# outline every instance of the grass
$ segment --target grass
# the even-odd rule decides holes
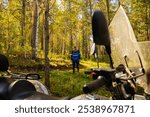
[[[51,75],[50,80],[51,87],[50,88],[50,92],[54,95],[59,97],[70,96],[74,97],[75,96],[79,95],[83,93],[82,89],[85,84],[88,83],[93,80],[91,76],[86,76],[88,75],[84,74],[84,69],[81,69],[79,73],[77,72],[73,74],[72,71],[72,70],[61,71],[57,71],[55,70],[50,72]],[[110,96],[110,93],[108,92],[103,88],[99,89],[101,90],[94,91],[98,94],[105,96]],[[42,75],[43,75],[43,72],[39,73]],[[42,79],[42,83],[44,80],[45,79]]]
[[[86,77],[83,72],[79,73],[77,73],[73,74],[72,71],[68,70],[70,71],[55,71],[51,72],[51,80],[50,78],[51,86],[51,90],[52,94],[56,95],[57,96],[69,96],[67,95],[71,96],[75,96],[78,95],[82,93],[82,88],[84,84],[91,81],[91,79]]]
[[[80,72],[75,72],[73,75],[71,67],[72,69],[71,61],[69,60],[61,59],[57,59],[51,58],[50,65],[51,63],[50,79],[50,86],[51,84],[50,90],[51,94],[59,97],[70,96],[74,97],[83,93],[82,89],[85,84],[88,83],[93,80],[91,76],[86,77],[88,76],[85,73],[84,75],[84,71],[93,68],[97,68],[97,63],[93,61],[86,61],[82,60],[80,63]],[[18,72],[35,72],[39,73],[42,77],[41,82],[44,82],[44,69],[39,67],[39,65],[43,67],[43,62],[38,62],[34,61],[29,58],[28,59],[24,59],[19,57],[15,58],[10,58],[11,71]],[[96,91],[96,93],[97,93],[104,96],[109,96],[109,94],[106,90],[102,88],[101,90]],[[100,68],[101,67],[103,67],[105,68],[110,66],[106,63],[102,63],[103,62],[99,63]]]
[[[51,77],[50,75],[50,85],[51,83],[50,91],[53,95],[61,97],[67,96],[71,96],[73,97],[79,95],[83,93],[82,89],[85,84],[88,83],[93,80],[91,76],[86,76],[88,75],[84,74],[84,71],[91,68],[95,68],[97,64],[95,62],[89,61],[81,61],[81,63],[80,63],[82,67],[82,69],[80,69],[80,72],[76,72],[73,74],[71,69],[69,70],[52,70],[50,73]],[[103,88],[100,90],[96,91],[96,93],[104,96],[110,96],[110,93],[108,92]],[[108,67],[108,64],[104,63],[100,63],[100,66],[107,67]],[[40,72],[40,73],[44,78],[44,72]],[[43,78],[42,83],[44,80]]]
[[[56,59],[51,59],[51,65],[50,78],[50,82],[51,88],[50,86],[50,91],[52,95],[60,97],[69,96],[73,97],[78,95],[83,94],[83,93],[82,89],[85,84],[90,82],[93,80],[91,76],[86,76],[88,75],[84,74],[84,71],[93,68],[97,68],[97,63],[89,60],[87,61],[82,60],[80,63],[80,72],[75,72],[73,75],[72,70],[71,62],[70,60]],[[24,59],[19,57],[17,58],[12,58],[10,59],[11,71],[18,72],[35,72],[39,73],[42,77],[41,82],[45,83],[44,82],[44,69],[39,67],[39,65],[43,67],[44,66],[42,62],[40,62],[34,61],[28,58],[29,59]],[[111,96],[110,92],[106,91],[104,87],[103,87],[98,90],[93,92],[102,96],[110,97]],[[99,63],[100,68],[108,68],[109,66],[109,64],[104,62],[100,62],[102,63]],[[143,94],[143,89],[137,87],[137,90],[138,94]]]

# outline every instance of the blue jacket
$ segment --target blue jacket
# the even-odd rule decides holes
[[[78,50],[74,50],[73,52],[72,50],[71,59],[73,62],[78,62],[80,59],[80,51]]]

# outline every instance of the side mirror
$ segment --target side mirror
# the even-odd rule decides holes
[[[110,67],[113,68],[113,63],[111,55],[111,51],[110,40],[108,28],[107,23],[105,16],[103,12],[99,10],[96,10],[93,15],[92,20],[92,30],[94,43],[98,45],[104,45],[107,53],[109,55],[110,63]]]
[[[105,16],[102,11],[98,10],[96,10],[93,15],[92,20],[92,26],[93,38],[94,42],[98,45],[101,45],[110,46],[110,41],[108,28],[107,23]]]

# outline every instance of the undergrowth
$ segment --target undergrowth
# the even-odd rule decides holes
[[[51,94],[59,97],[70,96],[74,97],[83,93],[82,89],[85,84],[93,80],[92,77],[88,76],[84,74],[84,71],[93,68],[97,68],[97,63],[93,61],[87,61],[81,60],[80,65],[80,72],[72,73],[72,68],[71,61],[69,60],[62,59],[56,58],[58,59],[51,59],[50,62],[50,86],[51,84],[50,89]],[[10,58],[10,62],[11,70],[16,72],[35,72],[39,73],[42,77],[41,83],[42,81],[44,84],[44,64],[43,60],[37,61],[32,60],[29,58],[24,59],[20,57],[16,57],[18,58]],[[109,93],[102,88],[101,90],[95,92],[97,93],[104,96],[109,96]],[[108,64],[106,63],[99,63],[99,66],[102,67],[108,67]]]

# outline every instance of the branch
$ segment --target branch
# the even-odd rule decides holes
[[[55,0],[52,5],[51,5],[49,9],[51,9],[54,5],[56,2],[56,0]]]

